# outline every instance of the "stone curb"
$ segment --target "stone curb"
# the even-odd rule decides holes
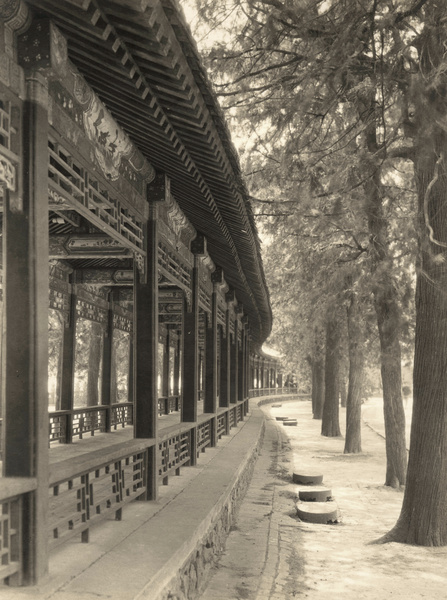
[[[245,447],[242,453],[238,452],[239,464],[226,484],[218,499],[195,525],[193,537],[182,542],[171,557],[148,582],[140,593],[135,596],[135,600],[163,600],[196,596],[206,586],[208,573],[221,551],[234,519],[234,515],[246,492],[262,441],[265,425],[265,416],[257,406],[257,402],[251,402],[251,411],[246,421],[240,423],[241,430],[228,446],[224,447],[217,458],[213,460],[208,471],[203,473],[204,487],[206,478],[214,479],[218,461],[225,463],[234,452],[235,444]],[[222,536],[221,544],[215,544],[216,532]],[[195,589],[189,589],[193,582]],[[197,480],[193,485],[201,485]],[[183,502],[183,495],[178,501]],[[207,485],[214,485],[211,481]]]

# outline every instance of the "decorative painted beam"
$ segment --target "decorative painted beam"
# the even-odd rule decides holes
[[[72,234],[61,236],[51,236],[49,242],[49,259],[80,258],[133,258],[134,254],[130,249],[123,246],[119,242],[104,234]]]

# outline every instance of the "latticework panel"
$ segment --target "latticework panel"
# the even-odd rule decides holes
[[[0,524],[0,582],[11,576],[19,573],[20,569],[19,557],[20,549],[19,533],[20,525],[21,503],[21,498],[17,497],[1,503]]]
[[[78,534],[84,534],[93,522],[100,519],[113,512],[118,513],[123,505],[142,495],[146,489],[146,474],[144,452],[140,452],[102,466],[76,477],[71,478],[50,487],[50,497],[49,506],[50,524],[49,528],[50,546],[54,546]]]
[[[49,507],[49,528],[50,546],[56,545],[77,534],[81,533],[88,527],[87,523],[90,515],[90,508],[88,500],[88,474],[73,478],[54,486],[50,487]]]
[[[235,409],[232,409],[228,411],[229,427],[231,428],[235,426],[236,424],[235,413]]]
[[[227,417],[228,413],[225,413],[217,417],[217,435],[219,439],[226,433],[226,429]]]
[[[72,423],[73,436],[77,436],[82,440],[83,435],[89,432],[92,436],[96,431],[101,432],[105,432],[106,428],[106,408],[102,407],[97,407],[92,409],[75,411],[73,414],[73,425]]]
[[[111,412],[111,426],[116,430],[119,425],[123,427],[133,424],[133,403],[122,403],[124,404],[113,405]]]
[[[211,445],[211,424],[208,420],[208,422],[203,423],[197,427],[197,451],[201,450]]]
[[[62,208],[72,208],[82,212],[80,206],[85,207],[89,214],[96,217],[103,224],[109,227],[131,243],[135,248],[143,249],[143,225],[139,218],[127,207],[123,206],[119,198],[110,193],[108,189],[82,165],[74,158],[70,152],[60,144],[50,139],[49,144],[49,188],[50,203],[58,205]]]
[[[190,439],[190,432],[188,431],[174,436],[164,441],[159,444],[159,452],[160,456],[159,465],[159,477],[165,477],[172,471],[177,469],[185,463],[190,461],[191,456]]]
[[[67,423],[68,415],[67,413],[61,414],[49,414],[49,442],[60,441],[65,441],[67,436]]]

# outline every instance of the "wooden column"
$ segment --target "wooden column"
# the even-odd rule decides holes
[[[174,355],[174,371],[173,392],[174,396],[179,397],[180,393],[180,365],[181,343],[181,334],[178,334],[176,342],[175,354]]]
[[[211,300],[211,314],[207,324],[206,335],[206,367],[204,412],[209,413],[216,413],[217,409],[218,375],[217,371],[218,365],[217,357],[218,351],[218,323],[217,321],[218,287],[223,281],[222,269],[216,269],[211,276],[213,284],[213,290]]]
[[[158,239],[158,204],[165,201],[169,192],[169,182],[163,173],[157,173],[154,180],[147,187],[147,196],[149,204],[149,216],[144,233],[146,256],[144,272],[136,259],[134,263],[134,400],[135,404],[134,425],[134,433],[136,438],[157,438],[158,428],[158,392],[157,388],[158,372]],[[146,499],[157,499],[157,445],[149,450],[148,465],[148,488]]]
[[[49,276],[48,229],[48,94],[45,80],[38,72],[26,75],[27,95],[23,107],[22,133],[23,149],[23,160],[14,189],[5,189],[3,212],[3,247],[5,330],[5,354],[3,366],[4,429],[3,436],[3,476],[9,477],[37,478],[37,490],[24,496],[24,518],[20,526],[23,570],[23,579],[15,577],[9,581],[13,584],[34,584],[48,572],[47,536],[48,486],[48,302]]]
[[[238,339],[238,320],[237,315],[234,324],[234,334],[231,345],[231,353],[230,368],[231,372],[230,389],[230,403],[236,403],[238,399],[238,380],[238,372],[239,368],[238,353],[239,344]]]
[[[250,394],[251,382],[251,367],[249,345],[249,330],[248,319],[246,319],[245,328],[245,365],[245,387],[244,391],[245,393],[244,414],[247,415],[249,411]]]
[[[220,380],[220,388],[219,403],[220,407],[229,407],[230,401],[230,381],[231,371],[230,367],[231,347],[230,322],[231,316],[230,307],[227,301],[226,317],[225,322],[225,327],[222,333],[221,343],[220,368],[221,373]]]
[[[116,371],[112,368],[113,354],[113,293],[109,293],[109,305],[107,323],[107,328],[104,336],[103,345],[103,360],[101,390],[101,404],[108,407],[106,414],[106,432],[111,432],[111,406],[114,401],[116,401],[116,398],[112,398],[112,390],[117,389],[112,380],[112,378],[116,378]]]
[[[163,362],[162,385],[162,395],[168,397],[169,395],[169,370],[170,348],[170,333],[168,328],[166,328],[166,335],[164,339],[163,354]]]
[[[240,402],[245,399],[245,332],[244,319],[242,316],[240,332],[241,330],[241,341],[239,346],[237,355],[238,359],[238,387],[237,400]],[[239,306],[239,313],[240,315],[243,309]]]
[[[70,277],[71,285],[69,313],[68,322],[63,329],[62,348],[61,347],[62,357],[61,392],[60,405],[61,410],[66,411],[72,411],[74,406],[74,388],[75,366],[76,338],[77,310],[76,312],[77,298],[76,272],[74,271]],[[66,431],[64,443],[71,443],[73,438],[72,431],[72,414],[68,414],[66,421]]]
[[[197,422],[197,416],[198,389],[199,377],[199,263],[200,257],[206,253],[206,241],[203,235],[198,234],[191,244],[191,250],[194,256],[194,263],[192,281],[192,296],[190,305],[186,307],[184,314],[183,329],[184,340],[183,349],[183,395],[182,422]]]
[[[133,380],[134,378],[134,354],[133,350],[134,344],[133,330],[129,337],[129,357],[128,376],[127,402],[133,402],[134,394],[133,390],[134,384]]]
[[[166,329],[166,336],[164,340],[163,357],[163,362],[162,385],[162,396],[166,397],[165,412],[169,414],[169,372],[170,348],[170,332],[168,326]]]

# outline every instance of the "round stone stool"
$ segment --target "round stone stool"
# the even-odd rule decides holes
[[[338,522],[339,514],[337,505],[333,502],[300,503],[296,503],[297,516],[303,521],[313,523],[325,524]]]
[[[293,483],[308,485],[320,485],[323,480],[323,474],[301,473],[297,473],[293,472]]]
[[[299,500],[307,502],[327,502],[332,500],[332,490],[328,488],[321,486],[316,486],[308,489],[300,489],[298,492],[298,496]]]

